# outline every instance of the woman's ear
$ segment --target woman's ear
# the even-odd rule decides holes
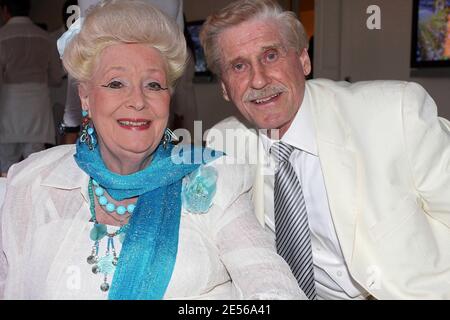
[[[89,111],[89,92],[88,85],[85,83],[80,83],[78,86],[78,92],[81,103],[83,110],[88,111]]]

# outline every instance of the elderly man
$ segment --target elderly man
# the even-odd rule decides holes
[[[262,174],[261,157],[257,163],[253,193],[256,211],[263,225],[274,233],[279,254],[286,259],[304,292],[311,299],[450,299],[450,121],[437,117],[435,103],[423,88],[413,83],[390,81],[365,82],[353,84],[323,80],[304,81],[312,67],[307,52],[307,41],[303,27],[292,13],[283,11],[275,2],[268,0],[238,0],[208,18],[202,31],[201,38],[210,68],[217,73],[221,81],[224,98],[234,103],[245,118],[258,129],[270,129],[236,150],[226,149],[226,153],[251,159],[259,142],[263,160],[276,162],[275,175]],[[217,129],[230,134],[230,128],[245,128],[237,120],[227,119],[210,131],[209,144],[218,148]]]

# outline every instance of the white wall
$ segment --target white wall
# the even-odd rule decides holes
[[[438,105],[438,110],[440,115],[450,119],[450,77],[442,78],[419,78],[410,76],[410,57],[412,14],[412,0],[316,0],[316,27],[315,76],[343,80],[348,77],[353,81],[385,79],[394,79],[418,82],[427,89]],[[366,10],[369,5],[378,5],[381,10],[381,30],[369,30],[366,26],[366,21],[368,17]]]

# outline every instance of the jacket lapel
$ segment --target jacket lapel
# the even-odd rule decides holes
[[[252,198],[254,206],[256,216],[259,222],[264,229],[265,227],[265,214],[264,191],[264,180],[265,174],[264,170],[265,156],[263,145],[258,135],[257,140],[257,157],[258,161],[257,162],[255,178]]]
[[[356,154],[353,150],[350,138],[350,131],[341,118],[334,99],[334,94],[325,88],[318,89],[317,83],[308,81],[307,86],[311,99],[311,106],[316,133],[318,151],[328,197],[330,210],[337,235],[346,261],[350,268],[352,261],[357,223],[357,218],[361,208],[360,203],[361,199],[360,188],[360,176],[359,172],[360,164]]]

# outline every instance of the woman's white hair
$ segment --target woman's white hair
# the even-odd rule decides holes
[[[298,52],[304,49],[308,49],[308,39],[303,26],[294,13],[289,11],[284,11],[280,5],[274,0],[239,0],[233,2],[218,12],[208,17],[202,28],[200,38],[205,54],[208,66],[214,72],[220,75],[221,71],[221,47],[219,41],[220,34],[226,29],[240,24],[249,21],[257,20],[262,21],[274,21],[280,28],[280,33],[284,41],[284,45],[288,48],[293,48]]]
[[[80,32],[70,42],[64,52],[63,63],[69,74],[79,82],[87,82],[92,76],[98,59],[103,49],[114,44],[127,43],[136,43],[145,44],[156,49],[160,52],[167,64],[167,77],[169,86],[172,90],[177,80],[184,72],[187,56],[186,42],[183,33],[174,20],[156,8],[147,3],[130,0],[104,0],[89,9]]]

